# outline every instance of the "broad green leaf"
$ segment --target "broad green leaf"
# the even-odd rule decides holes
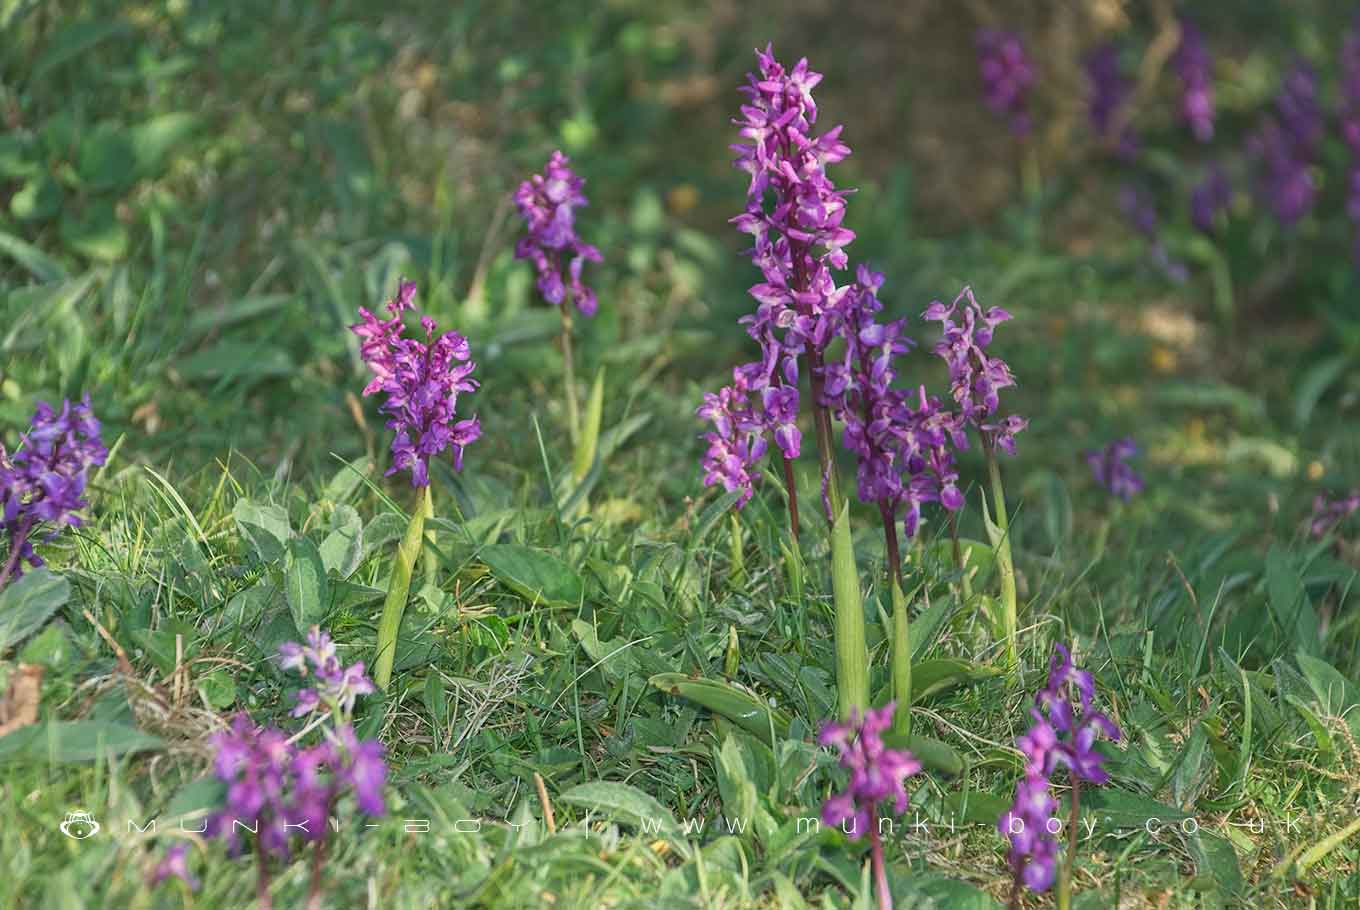
[[[14,194],[10,202],[10,211],[20,221],[38,221],[50,218],[60,211],[63,195],[60,185],[46,173],[41,173],[28,179],[20,190]]]
[[[55,282],[67,279],[67,272],[60,263],[39,249],[12,235],[0,231],[0,253],[7,256],[20,264],[41,282]]]
[[[121,126],[104,123],[82,134],[76,166],[78,174],[88,189],[95,191],[121,189],[131,185],[137,177],[137,160],[129,132]]]
[[[361,564],[363,552],[363,522],[357,510],[347,505],[337,505],[333,510],[330,521],[331,530],[318,548],[327,572],[334,572],[341,578],[348,578]]]
[[[102,262],[111,262],[125,257],[129,241],[127,229],[120,223],[111,204],[97,204],[90,207],[81,217],[74,219],[64,217],[61,222],[61,233],[63,241],[73,250],[91,259]]]
[[[292,375],[296,370],[296,365],[287,351],[280,347],[264,341],[247,342],[230,339],[225,339],[210,347],[197,352],[178,362],[176,369],[183,378],[193,380],[259,379]]]
[[[1360,702],[1360,689],[1329,664],[1300,651],[1295,657],[1301,671],[1316,695],[1326,714],[1330,716],[1341,716],[1348,709]]]
[[[1172,777],[1172,794],[1177,804],[1189,810],[1193,808],[1194,804],[1202,789],[1207,785],[1211,768],[1206,769],[1204,765],[1208,744],[1208,740],[1203,724],[1197,724],[1183,750],[1183,755]]]
[[[4,653],[35,632],[69,599],[70,586],[66,579],[55,575],[45,568],[38,568],[29,571],[16,580],[10,581],[0,593],[0,655]]]
[[[842,718],[848,717],[852,709],[867,710],[869,700],[868,657],[865,639],[865,618],[858,571],[856,565],[847,502],[844,502],[834,522],[831,537],[831,568],[835,625],[836,679],[838,702],[838,715]]]
[[[1176,824],[1189,817],[1189,813],[1177,808],[1132,792],[1111,787],[1102,787],[1090,793],[1083,789],[1080,802],[1083,811],[1090,810],[1097,813],[1103,822],[1115,827],[1143,827],[1149,823]]]
[[[494,544],[482,548],[477,554],[495,578],[532,604],[540,604],[552,607],[576,607],[585,595],[582,579],[568,566],[548,551],[515,544]]]
[[[692,701],[726,718],[768,745],[772,732],[775,741],[788,736],[789,718],[782,710],[767,705],[754,696],[722,681],[700,678],[692,678],[680,673],[663,673],[652,676],[649,681],[652,686],[666,693]]]
[[[326,569],[316,545],[304,537],[296,537],[288,542],[284,570],[284,593],[297,630],[304,632],[312,626],[321,624],[325,617],[329,604],[329,595]]]
[[[1238,858],[1229,840],[1219,835],[1201,830],[1187,838],[1187,845],[1200,875],[1207,874],[1225,894],[1236,894],[1241,891],[1244,881]]]
[[[602,366],[595,375],[582,426],[580,438],[574,451],[573,476],[578,482],[584,479],[596,460],[602,419],[603,407],[605,370]]]
[[[161,814],[166,817],[178,819],[182,817],[200,814],[219,808],[222,804],[227,785],[213,776],[209,775],[190,782],[182,787],[170,800]]]
[[[225,710],[234,704],[237,698],[237,691],[235,681],[231,673],[225,670],[219,669],[198,677],[195,681],[198,689],[204,700],[215,710]]]
[[[1330,388],[1341,378],[1352,363],[1351,354],[1339,354],[1313,363],[1297,383],[1294,399],[1294,415],[1296,428],[1303,429],[1309,424],[1317,404]]]
[[[18,760],[66,762],[81,762],[99,759],[109,754],[117,755],[160,749],[164,744],[161,739],[128,725],[109,721],[49,721],[20,729],[0,738],[0,763]]]
[[[930,696],[954,687],[994,677],[1000,674],[1000,669],[955,658],[940,658],[913,664],[912,673],[913,704],[922,701]]]
[[[67,25],[54,34],[47,43],[43,53],[34,64],[31,75],[31,82],[38,83],[53,69],[83,54],[101,42],[132,31],[130,24],[120,19],[102,20],[96,19]]]
[[[199,116],[186,112],[171,112],[157,116],[128,130],[129,143],[138,174],[143,177],[156,177],[172,151],[198,129],[200,121]]]
[[[273,563],[282,557],[287,542],[292,536],[288,514],[282,507],[272,504],[258,503],[248,499],[240,499],[233,505],[233,517],[241,531],[251,542],[257,555],[262,562]]]
[[[936,739],[916,734],[904,737],[892,730],[883,735],[884,742],[891,748],[910,750],[927,768],[952,777],[962,774],[965,769],[965,761],[954,748]]]
[[[675,822],[670,812],[654,798],[636,787],[624,783],[600,781],[580,784],[559,795],[558,801],[604,815],[614,820],[650,833],[669,832],[675,828]]]
[[[1266,556],[1266,576],[1268,600],[1275,615],[1287,635],[1291,636],[1298,648],[1311,655],[1320,654],[1319,627],[1317,617],[1301,577],[1286,552],[1278,547],[1271,547]]]

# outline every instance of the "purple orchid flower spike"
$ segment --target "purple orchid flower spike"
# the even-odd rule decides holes
[[[426,315],[419,320],[426,340],[404,337],[403,312],[414,307],[415,283],[401,280],[397,295],[385,305],[391,316],[384,321],[365,308],[360,308],[361,322],[349,328],[362,339],[360,354],[374,376],[362,394],[385,393],[387,397],[381,409],[388,417],[387,427],[396,433],[391,448],[394,458],[387,476],[410,469],[413,487],[426,487],[429,483],[429,460],[450,448],[454,470],[461,470],[464,448],[482,435],[478,418],[458,419],[455,410],[459,394],[474,392],[479,384],[471,375],[475,368],[466,338],[452,330],[436,335],[436,322]]]
[[[1352,490],[1349,494],[1333,498],[1320,494],[1313,500],[1312,515],[1308,523],[1309,534],[1316,539],[1321,539],[1338,528],[1345,521],[1360,508],[1360,490]]]
[[[910,751],[886,748],[881,735],[892,726],[895,703],[891,702],[881,708],[862,711],[852,708],[848,721],[841,723],[829,722],[823,726],[818,738],[819,745],[838,750],[840,766],[850,773],[846,790],[827,798],[820,815],[824,824],[840,828],[852,841],[868,835],[880,910],[892,910],[892,902],[878,827],[878,805],[891,799],[892,814],[900,815],[908,810],[910,800],[905,788],[906,779],[920,772],[922,765]]]
[[[86,395],[79,403],[64,401],[59,412],[45,402],[38,403],[28,430],[21,437],[19,448],[10,454],[0,445],[0,526],[9,547],[0,568],[0,589],[8,580],[22,575],[25,562],[34,569],[45,564],[34,548],[35,541],[52,539],[65,527],[78,527],[83,522],[80,513],[89,506],[84,496],[90,468],[104,464],[109,454],[101,439],[101,427]]]
[[[1128,121],[1125,106],[1134,88],[1123,72],[1120,65],[1118,48],[1113,43],[1106,43],[1088,55],[1084,63],[1089,86],[1088,114],[1095,136],[1122,160],[1130,161],[1137,157],[1139,144],[1136,134]]]
[[[1036,79],[1035,70],[1028,57],[1021,37],[1015,32],[996,29],[982,29],[977,34],[976,43],[979,67],[983,82],[985,103],[995,113],[1006,118],[1013,134],[1023,136],[1030,132],[1031,120],[1028,110],[1028,95]]]
[[[1197,182],[1192,190],[1190,203],[1192,221],[1196,228],[1207,234],[1213,234],[1220,215],[1227,212],[1232,202],[1232,186],[1221,165],[1216,164],[1209,167],[1202,178]]]
[[[1318,147],[1325,132],[1325,121],[1319,100],[1316,73],[1307,63],[1298,62],[1288,72],[1276,100],[1275,112],[1248,141],[1248,152],[1257,164],[1259,172],[1259,193],[1281,226],[1291,227],[1311,211],[1316,200],[1317,188],[1313,173]]]
[[[1101,450],[1087,452],[1085,458],[1097,483],[1115,497],[1127,502],[1144,489],[1144,479],[1127,463],[1128,459],[1137,455],[1139,450],[1135,440],[1127,437],[1111,442]]]
[[[589,205],[583,192],[584,180],[572,170],[567,157],[560,150],[553,152],[542,173],[534,175],[520,185],[514,196],[514,201],[526,223],[527,233],[516,245],[515,258],[529,260],[536,268],[538,290],[549,303],[561,306],[568,298],[583,316],[594,316],[598,306],[595,292],[583,282],[582,273],[585,262],[602,263],[602,256],[596,247],[581,240],[575,230],[575,209]]]
[[[960,419],[978,430],[989,446],[1014,454],[1014,436],[1026,428],[1028,421],[1013,414],[1002,420],[992,420],[999,407],[999,391],[1016,385],[1016,381],[1008,365],[1001,358],[989,355],[986,350],[993,338],[996,327],[1012,318],[1010,313],[998,306],[985,310],[977,303],[971,287],[965,286],[950,306],[934,300],[924,312],[922,319],[941,322],[942,336],[934,351],[948,364],[953,398],[959,406]]]
[[[1037,694],[1031,711],[1032,725],[1016,742],[1024,761],[1024,777],[1018,784],[1013,805],[998,821],[997,830],[1010,840],[1009,862],[1014,880],[1012,907],[1021,886],[1044,892],[1054,883],[1057,865],[1058,841],[1049,823],[1059,806],[1052,790],[1052,778],[1058,767],[1067,767],[1072,787],[1071,815],[1067,822],[1069,852],[1062,887],[1069,887],[1081,783],[1100,785],[1109,781],[1102,754],[1094,748],[1099,736],[1118,742],[1122,732],[1106,715],[1094,708],[1096,682],[1090,672],[1076,666],[1068,649],[1059,643],[1052,655],[1047,685]]]

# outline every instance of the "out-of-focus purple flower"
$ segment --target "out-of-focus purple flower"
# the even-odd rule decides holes
[[[1314,499],[1312,515],[1309,521],[1309,532],[1315,538],[1322,538],[1337,528],[1348,518],[1360,508],[1360,490],[1352,490],[1349,494],[1335,498],[1319,495]]]
[[[21,435],[19,448],[10,455],[0,445],[0,526],[9,544],[5,560],[0,561],[0,587],[10,578],[21,576],[25,562],[34,568],[44,564],[33,548],[36,531],[44,530],[44,539],[50,539],[67,526],[80,526],[82,519],[78,513],[89,506],[84,497],[89,468],[104,464],[109,454],[100,437],[101,425],[92,412],[88,394],[77,404],[65,400],[59,413],[46,402],[38,403],[28,431]]]
[[[361,322],[350,327],[361,339],[361,355],[374,376],[362,392],[365,396],[381,391],[388,395],[381,409],[389,417],[387,427],[395,431],[392,466],[386,472],[387,476],[410,469],[413,486],[422,487],[429,484],[428,460],[451,447],[454,470],[461,470],[464,448],[482,435],[478,417],[458,420],[455,410],[459,393],[476,391],[478,383],[471,375],[475,367],[466,338],[453,330],[436,335],[436,322],[428,315],[419,319],[426,336],[425,341],[404,337],[403,312],[413,307],[416,283],[402,280],[396,296],[386,304],[391,318],[382,321],[366,308],[360,308]]]
[[[334,643],[326,633],[314,625],[308,633],[306,646],[293,642],[285,642],[279,647],[280,665],[284,670],[294,669],[304,676],[310,672],[317,682],[317,687],[300,690],[296,695],[297,703],[291,716],[299,717],[324,707],[337,712],[346,719],[351,715],[356,697],[375,692],[375,686],[365,674],[365,664],[361,660],[345,668],[337,657]]]
[[[1111,494],[1126,502],[1144,489],[1144,480],[1126,461],[1138,453],[1138,448],[1134,440],[1128,437],[1113,441],[1101,450],[1087,452],[1085,458],[1097,483]]]
[[[727,492],[742,491],[736,504],[739,509],[751,498],[759,471],[758,464],[768,448],[765,414],[757,411],[740,371],[734,372],[734,385],[721,388],[718,393],[705,393],[703,404],[697,410],[697,415],[713,424],[713,429],[703,436],[708,446],[701,462],[704,472],[704,486],[721,484]],[[793,393],[796,410],[796,389],[787,389]]]
[[[1356,226],[1356,236],[1353,252],[1354,261],[1360,265],[1360,15],[1355,21],[1343,40],[1341,59],[1342,133],[1351,154],[1351,166],[1347,175],[1347,214]]]
[[[861,711],[852,708],[850,720],[844,723],[828,723],[823,726],[818,741],[824,747],[838,749],[841,767],[851,772],[846,790],[827,799],[821,813],[823,823],[833,828],[853,819],[853,825],[842,829],[852,841],[871,831],[877,804],[892,798],[894,814],[899,815],[907,810],[910,801],[903,782],[921,770],[921,763],[908,751],[886,748],[880,735],[891,726],[895,703],[891,702],[881,708]]]
[[[1123,160],[1132,160],[1138,153],[1139,143],[1124,109],[1133,87],[1121,70],[1118,48],[1112,43],[1105,43],[1086,56],[1084,63],[1089,84],[1088,113],[1093,132],[1103,144]]]
[[[600,263],[603,258],[596,247],[582,241],[575,232],[574,209],[589,205],[583,190],[584,180],[570,168],[567,157],[560,150],[553,152],[542,174],[536,174],[521,183],[513,198],[527,226],[527,233],[516,245],[515,258],[530,260],[536,269],[538,290],[549,303],[561,306],[568,295],[582,315],[593,316],[597,309],[597,299],[594,291],[583,283],[581,275],[585,261]]]
[[[1161,236],[1159,228],[1160,221],[1152,196],[1133,184],[1125,184],[1120,191],[1119,204],[1121,210],[1133,228],[1147,240],[1149,257],[1156,266],[1175,282],[1184,282],[1189,277],[1186,265],[1172,257]]]
[[[1008,857],[1014,876],[1032,890],[1044,891],[1053,884],[1058,850],[1057,836],[1047,827],[1058,805],[1052,791],[1051,778],[1058,767],[1067,767],[1075,783],[1104,784],[1110,777],[1103,767],[1104,758],[1093,746],[1101,733],[1116,742],[1120,737],[1120,730],[1102,713],[1093,708],[1095,689],[1093,675],[1075,666],[1067,648],[1057,644],[1046,687],[1036,695],[1035,706],[1031,709],[1032,725],[1016,742],[1024,760],[1024,776],[1017,786],[1014,805],[998,819],[998,832],[1010,839],[1011,847]],[[1074,705],[1071,691],[1075,688],[1079,699]]]
[[[361,812],[374,817],[385,812],[382,792],[387,777],[382,745],[375,741],[359,741],[348,722],[326,731],[324,742],[305,748],[294,746],[280,730],[259,727],[243,712],[234,718],[229,729],[214,735],[209,744],[215,749],[214,774],[228,786],[223,806],[208,818],[207,835],[225,840],[233,856],[243,852],[242,831],[258,836],[260,848],[271,856],[288,857],[294,838],[314,842],[326,836],[328,816],[345,794],[352,793]]]
[[[1182,82],[1181,114],[1197,140],[1201,142],[1208,142],[1213,138],[1215,113],[1212,62],[1200,28],[1183,18],[1180,22],[1181,39],[1172,61]]]
[[[1020,136],[1028,134],[1032,125],[1027,104],[1029,91],[1035,81],[1035,71],[1027,56],[1022,40],[1016,32],[985,28],[978,31],[976,42],[979,66],[983,83],[984,99],[988,107],[1000,116],[1006,117],[1013,133]]]
[[[1311,210],[1315,201],[1317,189],[1312,172],[1312,167],[1325,126],[1317,91],[1317,75],[1308,64],[1300,62],[1294,65],[1286,76],[1276,101],[1276,115],[1269,118],[1249,140],[1248,151],[1260,169],[1260,191],[1276,219],[1286,227],[1292,226]]]
[[[947,306],[939,301],[932,302],[922,315],[926,321],[939,321],[942,326],[942,337],[933,350],[948,364],[953,398],[960,408],[959,416],[966,423],[977,428],[988,446],[998,446],[1009,454],[1014,454],[1014,436],[1028,425],[1024,418],[1013,415],[999,421],[991,419],[999,407],[999,391],[1017,384],[1010,368],[1001,358],[987,355],[986,349],[992,340],[996,325],[1011,319],[1011,314],[998,306],[985,310],[977,303],[970,286],[965,286],[952,304]]]
[[[1232,202],[1232,187],[1223,168],[1215,163],[1209,167],[1202,178],[1192,189],[1190,202],[1192,223],[1201,231],[1207,234],[1213,233],[1219,214],[1227,212]]]
[[[150,884],[154,887],[172,877],[180,879],[193,891],[197,891],[201,884],[190,872],[188,864],[189,843],[181,842],[169,847],[150,875]]]

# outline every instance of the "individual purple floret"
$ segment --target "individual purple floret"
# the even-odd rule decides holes
[[[1269,118],[1248,142],[1249,155],[1256,160],[1260,173],[1260,191],[1276,219],[1286,227],[1292,226],[1312,209],[1317,193],[1312,167],[1325,126],[1317,91],[1316,74],[1306,63],[1297,63],[1287,75],[1276,100],[1276,116]]]
[[[1085,458],[1097,483],[1111,494],[1126,502],[1144,489],[1144,482],[1140,475],[1127,463],[1127,459],[1135,456],[1139,451],[1134,439],[1125,437],[1111,442],[1104,449],[1087,452]]]
[[[1051,778],[1059,766],[1068,768],[1075,794],[1080,783],[1103,784],[1110,778],[1103,766],[1104,756],[1093,748],[1097,737],[1103,735],[1117,742],[1121,735],[1117,726],[1093,706],[1095,690],[1092,674],[1075,666],[1067,647],[1056,645],[1057,653],[1051,659],[1047,686],[1036,695],[1031,728],[1016,741],[1024,759],[1024,776],[1017,787],[1014,805],[998,820],[997,831],[1010,839],[1011,847],[1008,857],[1016,882],[1036,891],[1046,890],[1054,881],[1059,843],[1047,826],[1058,804],[1053,796]],[[1079,700],[1073,704],[1071,691],[1075,688]]]
[[[1028,421],[1013,414],[1000,421],[992,420],[999,406],[999,391],[1017,384],[1011,371],[1003,360],[985,353],[997,325],[1012,318],[1008,312],[998,306],[985,310],[977,303],[970,286],[965,286],[952,304],[947,306],[939,301],[932,302],[922,315],[924,320],[941,322],[943,335],[933,350],[948,364],[953,398],[958,405],[960,418],[980,431],[986,445],[1014,454],[1014,436],[1025,429]]]
[[[423,487],[429,484],[428,460],[451,447],[454,470],[461,470],[464,448],[482,435],[478,417],[458,420],[455,410],[459,393],[477,390],[467,339],[453,330],[436,336],[436,322],[428,315],[419,319],[427,339],[404,338],[403,312],[413,308],[416,283],[402,280],[397,295],[385,305],[392,317],[382,321],[367,309],[360,307],[361,322],[349,328],[362,339],[360,354],[375,376],[362,391],[365,396],[381,391],[388,396],[381,409],[389,418],[387,426],[396,432],[391,448],[394,458],[387,475],[410,469],[413,486]]]
[[[1011,130],[1018,137],[1030,133],[1031,121],[1027,104],[1029,91],[1035,82],[1035,71],[1029,60],[1020,36],[1014,32],[988,28],[979,30],[976,40],[978,60],[983,84],[985,102],[990,109],[1007,119]]]
[[[154,887],[171,878],[177,878],[184,882],[192,891],[198,891],[201,882],[189,871],[188,858],[189,843],[181,842],[169,847],[150,875],[149,884]]]
[[[1220,214],[1228,211],[1232,201],[1232,186],[1221,166],[1214,164],[1209,167],[1202,178],[1192,189],[1190,203],[1192,221],[1199,230],[1207,234],[1213,233]]]
[[[549,303],[560,306],[568,296],[579,312],[588,317],[597,311],[596,293],[581,280],[584,262],[602,262],[602,256],[597,248],[580,240],[575,231],[574,209],[588,205],[588,200],[582,191],[584,182],[569,166],[567,157],[560,151],[554,151],[541,174],[535,174],[519,186],[513,198],[527,226],[527,233],[516,245],[515,258],[531,260],[537,274],[537,288]]]
[[[306,646],[293,642],[285,642],[279,647],[280,667],[285,670],[297,670],[304,676],[311,674],[317,681],[317,687],[304,689],[296,693],[297,703],[291,716],[299,717],[322,708],[336,712],[345,720],[351,716],[356,697],[375,692],[375,686],[365,674],[365,662],[359,661],[348,667],[342,665],[337,655],[334,643],[326,633],[314,625],[309,632]]]
[[[1348,494],[1334,499],[1324,495],[1319,495],[1314,498],[1312,516],[1309,522],[1309,533],[1316,538],[1322,538],[1337,528],[1348,518],[1360,508],[1360,490],[1353,490]]]
[[[878,803],[892,798],[894,814],[901,815],[910,803],[903,781],[921,771],[922,764],[908,751],[886,748],[880,735],[891,726],[895,703],[891,702],[879,709],[853,710],[847,723],[828,723],[822,728],[818,740],[823,747],[838,749],[840,766],[851,773],[846,790],[827,799],[821,812],[822,822],[829,826],[841,826],[848,821],[853,821],[852,826],[842,828],[852,841],[867,833],[876,834],[875,816]]]
[[[1181,39],[1172,61],[1182,82],[1181,114],[1197,140],[1201,142],[1208,142],[1213,138],[1215,113],[1212,62],[1200,28],[1183,18],[1180,22]]]
[[[8,550],[4,563],[0,565],[0,589],[12,577],[22,575],[24,562],[35,568],[44,564],[32,546],[41,530],[44,540],[53,538],[62,528],[83,523],[78,513],[89,506],[84,497],[90,467],[104,464],[109,454],[100,437],[101,424],[92,413],[88,394],[77,404],[65,400],[59,413],[44,401],[38,403],[28,431],[21,435],[19,448],[10,455],[0,445],[0,526],[7,540]]]
[[[1112,43],[1105,43],[1086,56],[1084,63],[1089,86],[1088,113],[1093,131],[1103,144],[1123,160],[1132,160],[1138,154],[1138,141],[1124,109],[1133,87],[1121,70],[1118,48]]]

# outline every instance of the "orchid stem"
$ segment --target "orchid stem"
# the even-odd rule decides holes
[[[257,878],[256,883],[257,905],[258,910],[272,910],[272,897],[269,890],[268,862],[261,840],[257,837],[255,841],[257,861]]]
[[[904,736],[910,736],[912,692],[912,663],[909,608],[902,588],[901,561],[895,517],[891,508],[884,503],[879,504],[884,527],[888,582],[893,608],[892,662],[891,669],[894,699],[896,706],[893,722],[894,731]]]
[[[21,558],[32,524],[28,522],[23,524],[14,534],[9,541],[10,549],[4,568],[0,572],[0,590],[3,590],[6,584],[15,571]]]
[[[563,301],[559,306],[561,317],[561,346],[563,358],[564,384],[564,392],[568,417],[570,439],[575,446],[581,433],[579,407],[576,395],[576,385],[574,375],[574,363],[572,333],[573,321],[567,302]]]
[[[790,530],[793,541],[796,545],[799,539],[800,531],[800,525],[797,492],[792,459],[783,456],[782,460],[790,524]]]
[[[997,566],[1000,579],[1003,624],[1007,660],[1012,668],[1018,666],[1017,634],[1018,616],[1017,592],[1006,502],[999,466],[994,447],[988,445],[986,450],[996,529],[1000,531],[1000,538],[995,543],[997,550]]]
[[[1080,780],[1073,775],[1068,825],[1068,847],[1058,887],[1057,906],[1058,910],[1069,910],[1071,897],[1071,884],[1076,852],[1079,808]]]
[[[879,910],[893,910],[893,901],[888,882],[882,845],[878,830],[878,821],[876,809],[871,808],[869,815],[869,830],[871,861]]]

